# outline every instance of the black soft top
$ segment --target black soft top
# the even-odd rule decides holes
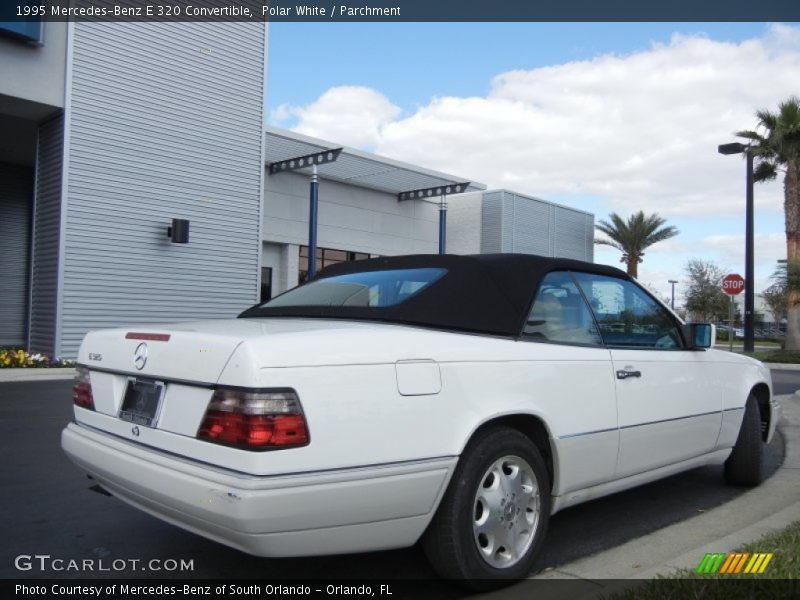
[[[428,268],[443,268],[447,271],[445,275],[398,305],[379,307],[341,306],[291,306],[273,307],[256,305],[240,314],[239,318],[268,317],[295,317],[382,321],[451,330],[515,337],[521,332],[540,281],[547,273],[557,270],[568,270],[602,274],[627,279],[629,275],[616,268],[574,260],[522,254],[484,254],[480,255],[413,255],[386,257],[341,263],[324,268],[311,281],[353,273],[397,269]]]

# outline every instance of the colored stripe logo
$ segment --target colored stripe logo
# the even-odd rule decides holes
[[[697,573],[704,574],[738,574],[742,573],[749,574],[763,574],[774,555],[773,553],[737,553],[707,553],[696,570]]]

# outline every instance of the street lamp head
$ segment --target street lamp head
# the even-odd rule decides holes
[[[718,152],[724,155],[739,154],[744,152],[747,150],[748,146],[744,144],[737,142],[732,143],[724,144],[718,146]]]
[[[677,284],[678,282],[678,280],[668,280],[668,283],[673,284]]]

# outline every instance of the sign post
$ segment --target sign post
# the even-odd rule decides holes
[[[734,298],[731,294],[729,297],[729,329],[728,333],[729,341],[729,351],[733,353],[733,342],[735,333],[734,326]]]
[[[721,285],[723,292],[729,295],[730,299],[729,310],[729,328],[728,332],[729,342],[729,350],[733,352],[734,324],[734,297],[742,292],[745,287],[745,280],[739,274],[728,274],[722,280]]]

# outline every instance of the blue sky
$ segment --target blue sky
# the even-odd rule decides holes
[[[773,106],[791,93],[800,93],[800,28],[760,23],[686,24],[515,23],[333,24],[275,23],[270,26],[267,106],[271,123],[487,183],[492,187],[504,187],[594,212],[597,219],[605,219],[610,211],[626,214],[638,209],[662,214],[682,231],[679,238],[653,248],[643,263],[639,278],[666,294],[668,279],[680,279],[687,258],[705,258],[731,271],[743,271],[744,162],[715,154],[716,144],[733,140],[733,131],[754,127],[753,110]],[[770,184],[756,187],[757,291],[767,285],[776,260],[782,257],[783,222],[780,185]],[[618,265],[619,253],[597,247],[596,261]]]
[[[505,71],[554,65],[610,53],[624,54],[648,48],[653,41],[668,42],[673,33],[702,34],[722,41],[739,41],[764,33],[764,23],[625,23],[609,24],[587,23],[413,23],[391,24],[365,23],[274,23],[269,26],[268,106],[308,104],[332,86],[360,85],[377,88],[406,110],[425,103],[433,96],[486,94],[491,77]]]

